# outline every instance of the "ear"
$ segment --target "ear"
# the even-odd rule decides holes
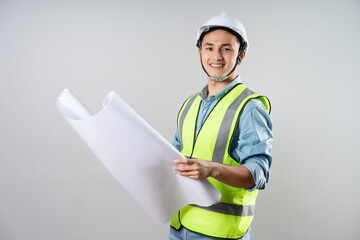
[[[198,48],[198,54],[201,59],[201,57],[200,48]]]
[[[241,60],[238,64],[239,65],[242,63],[245,57],[246,53],[246,51],[245,51],[242,53]]]

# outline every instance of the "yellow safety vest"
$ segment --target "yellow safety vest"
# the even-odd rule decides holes
[[[180,110],[178,117],[178,128],[181,145],[181,153],[186,157],[218,162],[223,164],[235,166],[240,165],[230,154],[231,142],[241,114],[247,102],[252,99],[260,99],[270,114],[271,106],[269,101],[266,97],[256,94],[242,84],[237,84],[221,98],[206,119],[196,138],[196,126],[198,113],[201,103],[201,98],[198,93],[193,95],[187,99]],[[170,221],[170,225],[177,230],[182,226],[192,231],[200,233],[208,236],[233,239],[242,237],[248,229],[253,218],[256,199],[259,190],[249,191],[245,189],[232,187],[210,177],[208,179],[221,193],[221,197],[220,202],[209,207],[205,207],[196,205],[188,205],[182,208]]]

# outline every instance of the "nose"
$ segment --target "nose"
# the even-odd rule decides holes
[[[217,50],[219,51],[214,51],[214,59],[218,60],[222,60],[223,58],[221,52],[221,50]]]

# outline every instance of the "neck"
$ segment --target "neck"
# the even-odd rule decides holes
[[[223,89],[237,77],[237,76],[233,77],[230,77],[224,81],[222,82],[216,82],[212,81],[209,77],[207,78],[208,82],[208,92],[209,92],[208,96],[214,95],[215,94],[219,92]]]

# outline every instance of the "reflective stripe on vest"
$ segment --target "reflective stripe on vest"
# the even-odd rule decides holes
[[[199,206],[194,204],[189,204],[192,206],[215,212],[229,215],[240,216],[252,216],[254,215],[255,205],[238,205],[234,204],[226,203],[219,202],[208,207]]]
[[[256,94],[247,88],[242,84],[238,84],[221,98],[208,116],[198,134],[196,138],[196,128],[197,118],[201,102],[200,96],[196,94],[187,99],[179,113],[178,120],[178,127],[182,150],[182,154],[191,158],[197,158],[234,166],[239,165],[230,155],[229,151],[235,128],[238,124],[239,118],[247,102],[251,99],[258,98],[270,112],[270,103],[267,98]],[[221,202],[208,207],[204,207],[195,205],[188,205],[181,209],[171,221],[171,226],[177,229],[182,225],[191,230],[197,232],[210,236],[225,238],[239,238],[245,234],[253,218],[256,198],[258,190],[250,192],[245,189],[232,187],[222,183],[212,178],[207,179],[222,193]]]
[[[189,98],[187,102],[186,100],[186,104],[179,119],[179,126],[180,140],[181,138],[182,134],[184,120],[188,112],[194,101],[198,95],[196,94],[195,94]],[[181,151],[183,148],[183,141],[181,140]]]
[[[236,111],[245,98],[255,93],[253,92],[247,88],[242,91],[242,92],[231,104],[228,108],[222,121],[216,142],[214,151],[212,159],[212,161],[216,162],[223,163],[223,157],[225,153],[226,149],[226,144],[228,140],[230,132],[231,125],[233,121]]]

